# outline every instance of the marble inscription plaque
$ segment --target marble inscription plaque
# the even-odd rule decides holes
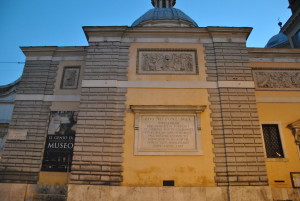
[[[195,136],[196,138],[195,131],[195,121],[194,116],[146,116],[142,115],[141,118],[141,124],[140,147],[141,150],[153,150],[170,151],[174,150],[179,151],[187,151],[195,149],[196,141]]]
[[[192,50],[162,49],[138,49],[137,70],[138,75],[139,74],[194,74],[198,74],[197,61],[196,50]]]
[[[141,155],[198,155],[198,140],[196,120],[196,115],[140,115],[140,120],[139,133],[136,140],[137,144],[136,154]]]

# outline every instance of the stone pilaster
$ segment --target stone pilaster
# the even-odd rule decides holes
[[[53,94],[54,83],[57,69],[58,62],[53,62],[49,60],[45,61],[27,61],[25,67],[17,93],[17,98],[14,109],[13,116],[10,126],[10,129],[27,130],[27,136],[25,140],[11,140],[7,139],[4,149],[4,151],[0,165],[0,182],[21,183],[37,183],[43,157],[43,153],[47,130],[51,102],[47,102],[40,100],[34,100],[36,95],[37,96],[49,94]],[[30,100],[18,100],[18,96],[26,95],[30,95]]]
[[[80,112],[79,112],[72,167],[71,183],[76,184],[109,185],[119,185],[122,180],[121,172],[122,174],[123,132],[126,96],[127,89],[114,87],[83,87],[81,94]],[[95,81],[108,80],[125,81],[127,80],[129,44],[117,42],[104,42],[100,43],[91,43],[88,50],[84,75],[84,81],[94,80]]]
[[[263,144],[261,135],[256,103],[254,88],[248,87],[243,88],[239,87],[224,87],[219,85],[219,89],[209,89],[210,98],[211,104],[210,108],[212,112],[213,141],[215,157],[214,160],[216,165],[215,169],[216,175],[216,183],[220,186],[228,185],[235,186],[259,186],[268,184],[266,169],[264,158]],[[243,82],[253,81],[252,73],[249,64],[248,55],[245,43],[237,43],[229,42],[227,43],[214,43],[206,45],[206,64],[208,77],[207,81],[216,81],[220,83],[223,81],[239,81]]]

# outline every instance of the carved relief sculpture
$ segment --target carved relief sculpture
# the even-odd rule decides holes
[[[78,81],[79,77],[80,69],[79,67],[65,67],[64,69],[62,81],[61,86],[62,89],[76,89],[78,85]]]
[[[197,67],[196,50],[182,50],[148,49],[139,49],[138,52],[137,73],[142,74],[196,74],[198,70],[197,71]]]
[[[256,83],[256,87],[259,89],[289,89],[299,90],[300,88],[300,71],[255,71],[254,74],[255,79]]]

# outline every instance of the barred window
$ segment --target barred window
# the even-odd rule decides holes
[[[278,125],[276,124],[263,124],[262,127],[264,139],[267,158],[284,158],[284,155],[281,140]]]

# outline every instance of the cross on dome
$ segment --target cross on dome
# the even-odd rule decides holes
[[[173,8],[176,3],[176,0],[152,0],[152,5],[156,8]]]

